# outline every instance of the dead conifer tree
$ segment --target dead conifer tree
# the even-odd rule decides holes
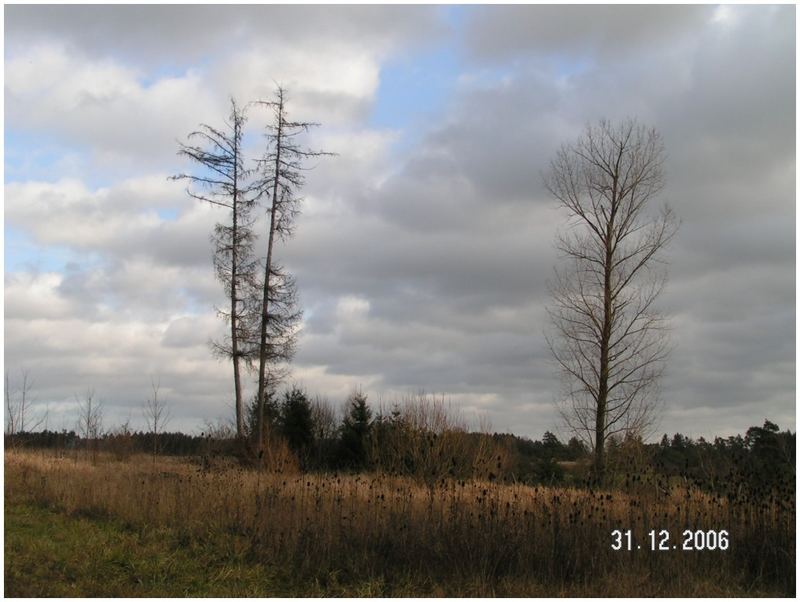
[[[213,343],[215,353],[232,361],[233,369],[237,437],[244,437],[244,418],[243,395],[240,366],[252,353],[246,342],[252,339],[248,330],[254,322],[249,313],[254,310],[254,304],[250,302],[257,278],[257,262],[253,256],[253,223],[252,212],[256,200],[247,182],[251,172],[245,168],[242,141],[246,119],[245,110],[231,97],[229,116],[224,131],[202,123],[200,129],[189,134],[188,139],[195,144],[180,143],[178,154],[188,157],[203,168],[202,174],[179,174],[172,179],[186,179],[195,185],[195,190],[187,189],[188,194],[194,198],[230,210],[230,220],[226,223],[217,223],[212,239],[215,245],[214,266],[218,280],[222,283],[230,306],[225,309],[217,308],[218,314],[230,325],[229,333],[223,341]]]
[[[260,196],[268,199],[268,223],[266,256],[263,269],[258,352],[257,429],[257,448],[261,451],[264,437],[264,405],[269,382],[268,366],[279,353],[280,347],[270,336],[270,331],[276,329],[283,331],[284,336],[294,329],[290,321],[283,320],[284,327],[274,305],[280,287],[285,292],[293,288],[293,281],[277,269],[273,258],[275,238],[286,239],[292,235],[301,200],[296,194],[305,182],[306,161],[311,158],[332,154],[307,149],[298,142],[298,137],[319,123],[290,121],[286,108],[286,91],[278,86],[273,100],[253,103],[271,109],[272,118],[266,129],[267,150],[263,158],[259,160],[260,178],[257,187]]]

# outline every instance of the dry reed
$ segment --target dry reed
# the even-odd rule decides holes
[[[6,451],[6,496],[22,495],[71,513],[112,516],[137,527],[168,526],[189,537],[213,537],[215,533],[234,534],[253,559],[291,568],[299,575],[321,580],[334,573],[338,579],[377,579],[387,583],[411,579],[428,584],[436,591],[448,592],[446,583],[476,583],[477,592],[498,593],[515,581],[550,585],[560,592],[577,587],[589,592],[602,581],[607,595],[634,595],[614,588],[626,583],[662,584],[666,591],[692,594],[694,583],[716,581],[748,590],[787,595],[794,594],[794,500],[735,500],[686,487],[641,490],[635,494],[491,483],[487,481],[442,479],[426,486],[408,478],[379,475],[265,473],[232,466],[211,470],[177,458],[161,458],[156,465],[135,456],[125,462],[101,461],[94,463],[32,452]],[[726,551],[649,551],[649,530],[669,530],[672,543],[680,546],[684,529],[728,531],[731,544]],[[611,532],[630,529],[641,550],[613,551]]]

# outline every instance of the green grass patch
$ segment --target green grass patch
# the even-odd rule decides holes
[[[234,535],[209,534],[207,538],[187,535],[175,529],[159,528],[140,528],[101,514],[84,512],[69,514],[25,500],[7,498],[5,502],[5,595],[9,597],[287,597],[420,595],[418,583],[395,583],[390,587],[381,579],[343,579],[336,572],[300,581],[291,571],[263,564],[254,559],[244,538]]]
[[[272,596],[293,595],[272,568],[248,560],[245,552],[237,548],[235,540],[206,542],[186,538],[170,530],[134,529],[112,519],[101,517],[71,516],[29,503],[5,501],[5,595],[13,597],[89,597]]]

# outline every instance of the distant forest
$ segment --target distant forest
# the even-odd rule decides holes
[[[276,438],[270,449],[283,445],[286,453],[272,460],[276,472],[352,472],[375,471],[412,477],[429,483],[448,478],[464,479],[471,478],[539,485],[591,487],[591,452],[576,437],[564,442],[548,430],[540,441],[507,433],[468,432],[439,405],[421,403],[374,415],[362,394],[351,395],[348,413],[336,424],[330,415],[320,417],[320,406],[309,401],[299,389],[287,391],[280,402],[273,400],[267,408]],[[645,443],[640,438],[611,439],[607,450],[611,479],[606,485],[633,492],[640,488],[663,488],[682,482],[727,495],[769,495],[794,489],[796,434],[766,420],[763,425],[750,427],[745,434],[711,440],[693,439],[680,434],[664,435],[658,443]],[[222,426],[194,435],[179,432],[149,433],[119,428],[94,439],[86,439],[72,431],[23,432],[5,436],[6,448],[46,449],[64,453],[85,451],[107,453],[123,461],[134,454],[158,454],[196,457],[199,471],[219,468],[238,462],[249,464],[249,452],[244,452],[233,431]]]

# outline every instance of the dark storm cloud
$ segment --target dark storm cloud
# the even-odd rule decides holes
[[[513,60],[534,52],[571,57],[617,55],[643,48],[674,44],[677,38],[699,28],[713,13],[714,8],[705,6],[583,5],[563,6],[545,5],[531,6],[520,5],[511,7],[483,6],[476,10],[469,22],[467,37],[468,48],[476,58]]]
[[[44,6],[11,5],[5,9],[7,49],[17,44],[47,41],[55,37],[91,54],[119,54],[136,62],[146,62],[179,66],[186,62],[205,60],[215,53],[225,53],[259,38],[269,38],[283,44],[293,44],[301,40],[318,39],[327,40],[358,39],[387,46],[409,39],[421,41],[443,30],[433,7],[315,6],[124,5]]]

